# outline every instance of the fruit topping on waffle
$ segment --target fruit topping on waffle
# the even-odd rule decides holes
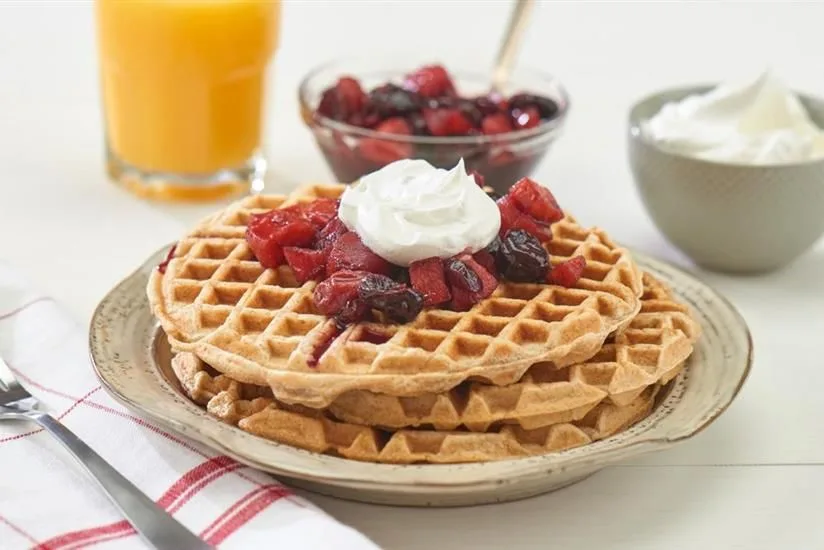
[[[432,177],[413,181],[421,188],[419,195],[413,185],[398,185],[377,173],[368,181],[357,185],[384,186],[419,208],[388,210],[382,216],[405,217],[416,221],[400,228],[409,233],[395,238],[411,244],[403,254],[428,255],[403,266],[394,264],[368,247],[363,239],[382,240],[374,235],[358,235],[358,227],[369,229],[351,209],[341,214],[340,204],[347,205],[347,190],[340,201],[323,198],[253,215],[246,230],[246,240],[255,256],[264,267],[274,268],[287,263],[300,283],[311,280],[320,281],[314,291],[314,299],[319,310],[342,326],[363,320],[371,314],[384,321],[406,323],[414,319],[423,308],[447,305],[456,311],[466,311],[493,293],[501,280],[526,283],[552,283],[573,287],[585,269],[585,259],[580,256],[552,267],[544,242],[551,239],[550,225],[563,219],[563,212],[550,191],[528,178],[521,179],[496,203],[500,229],[485,230],[492,240],[480,243],[472,235],[464,241],[477,244],[474,251],[470,245],[457,254],[451,254],[453,235],[441,235],[440,220],[447,227],[456,223],[448,209],[429,200],[429,196],[444,188],[449,193],[460,185],[449,182],[437,187],[432,181],[451,176],[449,172],[418,164],[409,165],[416,178],[421,169]],[[466,174],[460,164],[452,181],[462,178],[463,185],[483,185],[483,176]],[[492,199],[475,189],[475,200],[488,209]],[[395,178],[412,177],[392,166],[386,172]],[[354,207],[365,211],[374,207],[363,200]],[[459,207],[449,203],[457,219],[463,215]],[[439,239],[447,243],[444,251],[437,250]],[[379,197],[385,191],[378,189],[374,194]],[[428,231],[437,237],[429,239]]]

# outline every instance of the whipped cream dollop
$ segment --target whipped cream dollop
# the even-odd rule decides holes
[[[467,174],[462,160],[450,170],[435,168],[426,161],[405,159],[391,163],[377,171],[364,176],[345,190],[340,201],[338,216],[349,229],[356,232],[367,247],[391,263],[406,267],[413,262],[431,257],[449,257],[464,251],[473,253],[487,246],[496,236],[500,227],[500,213],[495,202],[476,184],[474,178]]]
[[[703,159],[746,164],[778,164],[799,162],[824,157],[824,132],[812,122],[798,98],[770,72],[765,72],[753,80],[740,84],[723,84],[704,94],[689,96],[681,101],[668,103],[653,117],[640,125],[644,136],[669,151]]]

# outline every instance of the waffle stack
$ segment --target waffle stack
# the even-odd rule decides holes
[[[627,251],[615,245],[601,230],[583,228],[569,215],[552,226],[553,239],[547,244],[553,263],[581,254],[588,262],[583,276],[575,287],[502,282],[493,295],[466,312],[429,308],[407,325],[359,323],[338,334],[333,321],[318,313],[311,298],[315,282],[299,284],[289,268],[264,269],[255,259],[243,236],[251,214],[321,197],[337,198],[344,186],[331,185],[306,187],[289,196],[253,195],[204,220],[179,242],[168,263],[150,277],[148,292],[152,307],[176,352],[172,365],[184,391],[212,415],[256,435],[305,449],[361,460],[396,463],[446,463],[484,461],[540,454],[581,445],[619,432],[649,414],[657,391],[681,370],[700,331],[684,306],[675,302],[668,288],[640,272]],[[324,350],[316,365],[311,359],[320,347]]]

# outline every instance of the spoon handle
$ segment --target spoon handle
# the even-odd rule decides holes
[[[501,44],[492,75],[492,90],[501,94],[508,79],[514,63],[519,46],[525,33],[530,15],[534,6],[534,0],[514,0],[514,4],[508,27]]]

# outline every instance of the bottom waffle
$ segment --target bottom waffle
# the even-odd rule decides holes
[[[652,407],[659,385],[650,385],[632,402],[624,406],[606,402],[600,403],[579,421],[558,423],[535,429],[525,429],[517,425],[504,425],[483,433],[463,431],[441,431],[418,429],[404,429],[392,432],[334,419],[326,411],[282,404],[273,399],[270,388],[240,383],[216,372],[191,353],[180,353],[173,358],[172,367],[183,389],[193,401],[204,406],[210,414],[251,434],[318,453],[325,453],[363,461],[406,464],[411,463],[454,463],[490,461],[544,454],[587,444],[622,431],[648,415]]]

